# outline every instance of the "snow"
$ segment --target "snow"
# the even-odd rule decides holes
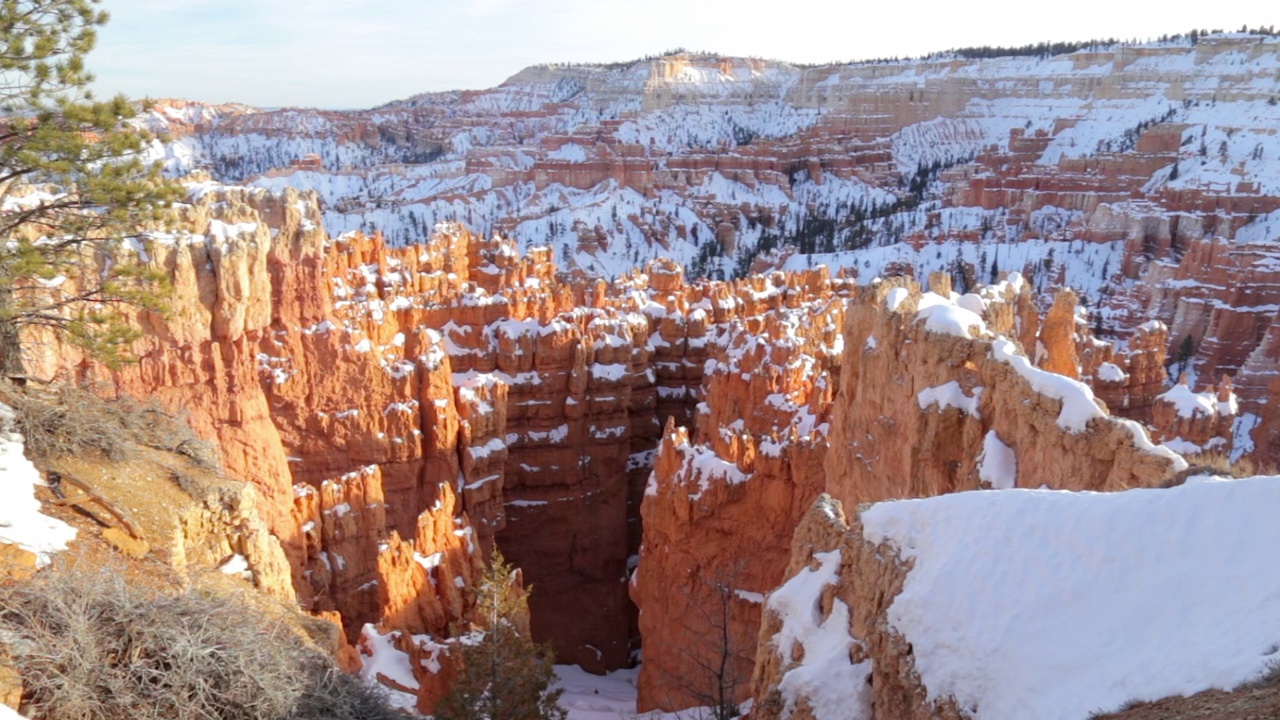
[[[1099,365],[1095,376],[1099,381],[1119,383],[1127,381],[1129,376],[1120,368],[1116,365],[1109,362],[1104,362]]]
[[[932,332],[970,339],[987,334],[986,324],[982,317],[971,310],[962,307],[954,301],[931,292],[923,293],[916,316],[925,322],[926,329]]]
[[[381,675],[407,688],[417,689],[419,684],[413,674],[409,655],[394,646],[393,641],[399,631],[391,631],[385,634],[380,633],[374,624],[368,623],[363,626],[358,643],[362,665],[360,675],[366,684],[382,687],[377,678]],[[416,703],[416,697],[386,687],[387,696],[396,707],[406,710],[412,711]]]
[[[1001,336],[992,343],[992,356],[1008,364],[1029,383],[1035,392],[1061,401],[1062,406],[1055,424],[1069,432],[1076,433],[1085,432],[1090,421],[1108,416],[1098,404],[1091,388],[1082,382],[1035,367],[1018,350],[1014,343]],[[1176,473],[1187,468],[1186,461],[1168,448],[1152,443],[1146,430],[1139,422],[1111,416],[1110,421],[1119,424],[1128,430],[1137,449],[1143,452],[1165,458],[1170,461],[1172,468]]]
[[[564,690],[559,704],[567,710],[569,720],[613,720],[635,714],[639,668],[614,671],[603,676],[590,674],[575,665],[555,665],[556,685]]]
[[[1162,322],[1158,320],[1151,320],[1139,326],[1138,330],[1146,333],[1159,332],[1167,332],[1167,326]]]
[[[822,611],[825,588],[837,584],[840,578],[841,552],[834,550],[814,554],[819,566],[815,569],[806,567],[770,594],[766,606],[780,618],[781,626],[774,638],[777,655],[787,661],[794,657],[797,644],[803,649],[802,661],[783,674],[778,685],[785,706],[782,717],[788,717],[801,697],[806,700],[816,720],[871,720],[871,690],[866,680],[873,664],[868,660],[855,664],[850,662],[850,652],[858,641],[849,635],[850,611],[845,602],[838,598],[832,599],[830,612],[824,617]]]
[[[979,387],[974,388],[974,393],[972,397],[965,394],[961,385],[956,381],[951,381],[943,385],[927,388],[917,393],[917,400],[920,408],[923,412],[933,405],[938,405],[939,411],[949,408],[955,408],[975,418],[979,417],[979,405],[983,388]]]
[[[1027,285],[1035,292],[1046,292],[1059,285],[1055,278],[1063,278],[1060,284],[1072,287],[1089,307],[1098,306],[1105,293],[1112,291],[1103,269],[1121,267],[1124,256],[1124,242],[1093,242],[1032,237],[1011,242],[989,239],[979,242],[947,240],[916,245],[911,243],[887,244],[842,252],[790,256],[780,263],[780,269],[799,270],[825,265],[834,272],[846,268],[858,270],[858,283],[865,284],[890,267],[909,267],[916,278],[927,278],[933,272],[951,272],[960,262],[979,268],[989,267],[994,259],[1003,270],[1010,271],[1008,287],[1014,287],[1014,274],[1017,273],[1017,286]],[[940,213],[943,230],[960,231],[977,231],[985,218],[990,223],[992,215],[978,207],[941,208]],[[897,220],[924,231],[925,216],[903,216]],[[1041,208],[1040,221],[1054,216],[1043,212],[1050,208]]]
[[[1280,243],[1280,210],[1259,217],[1236,232],[1235,239],[1236,243]]]
[[[1274,40],[1250,38],[1206,54],[1207,46],[1138,45],[1121,63],[1090,62],[1088,56],[996,58],[970,62],[947,58],[803,69],[776,62],[692,59],[655,74],[651,62],[613,68],[549,67],[527,76],[523,72],[497,88],[464,93],[434,93],[360,112],[207,108],[197,113],[150,111],[135,121],[160,136],[146,151],[173,173],[205,167],[221,180],[250,182],[258,188],[313,190],[322,202],[302,220],[321,219],[331,236],[354,230],[380,230],[394,246],[418,243],[437,222],[458,222],[487,237],[502,223],[523,249],[546,244],[565,268],[611,278],[662,254],[689,265],[723,218],[739,229],[737,250],[706,262],[709,272],[728,272],[760,243],[764,229],[734,207],[756,207],[776,218],[780,235],[792,235],[810,218],[839,218],[853,207],[885,207],[894,201],[899,174],[874,172],[872,180],[795,173],[782,182],[761,176],[748,183],[723,169],[680,179],[687,157],[715,152],[733,167],[750,162],[757,139],[798,140],[828,112],[846,112],[856,94],[971,85],[977,98],[877,140],[899,173],[912,174],[923,163],[954,163],[991,147],[1009,149],[1011,131],[1057,133],[1036,164],[1091,155],[1124,140],[1141,123],[1164,118],[1187,126],[1179,179],[1168,181],[1168,170],[1156,170],[1147,190],[1211,187],[1234,191],[1245,178],[1264,196],[1280,193],[1280,137],[1272,133],[1280,112],[1266,101],[1277,89]],[[918,278],[935,269],[953,269],[957,258],[983,268],[978,257],[994,250],[1001,269],[1034,269],[1050,244],[1060,249],[1043,275],[1079,288],[1093,308],[1110,244],[1080,243],[1084,255],[1066,249],[1069,242],[1044,240],[1036,252],[983,239],[948,247],[935,259],[936,245],[889,247],[889,239],[922,229],[938,203],[930,198],[926,206],[872,221],[876,245],[845,254],[838,264],[882,271],[893,256],[910,256]],[[678,177],[641,194],[610,180],[585,189],[532,179],[545,170],[601,159],[604,147],[622,145],[659,173]],[[429,117],[443,156],[423,159],[418,143],[346,143],[359,127],[412,127]],[[1000,235],[1005,217],[975,208],[941,208],[943,236],[957,217],[986,218]],[[1264,216],[1244,235],[1274,242],[1276,219]],[[321,157],[324,171],[289,169],[308,152]],[[829,261],[823,256],[791,256],[805,266]],[[1105,77],[1114,93],[1088,92]],[[1210,157],[1193,157],[1202,137]],[[840,228],[837,246],[851,239],[846,228]],[[1038,292],[1047,280],[1033,277]]]
[[[1092,391],[1088,386],[1078,381],[1034,367],[1027,358],[1019,352],[1013,342],[1001,337],[993,343],[992,353],[995,358],[1010,365],[1021,376],[1028,381],[1036,392],[1061,401],[1062,407],[1057,420],[1058,426],[1072,433],[1079,433],[1085,430],[1089,421],[1106,416],[1096,402]]]
[[[237,553],[219,567],[219,571],[227,575],[243,577],[247,580],[252,578],[250,567],[247,560],[244,556]]]
[[[1164,400],[1174,405],[1179,416],[1185,418],[1194,418],[1197,414],[1205,416],[1213,416],[1217,414],[1217,398],[1215,393],[1206,392],[1200,393],[1194,393],[1187,385],[1179,383],[1168,391],[1158,396],[1157,399]]]
[[[995,489],[1009,489],[1017,486],[1017,461],[1015,452],[1001,440],[995,430],[989,430],[984,437],[982,453],[978,457],[978,470],[980,480]]]
[[[896,311],[903,301],[909,297],[910,292],[907,288],[901,287],[896,287],[889,290],[885,298],[886,309],[891,312]]]
[[[31,210],[53,203],[66,195],[61,193],[51,193],[46,190],[29,187],[13,190],[6,188],[7,191],[0,202],[0,213],[10,213]],[[25,190],[24,194],[17,194]]]
[[[1093,712],[1114,710],[1126,703],[1231,687],[1256,677],[1278,658],[1276,628],[1280,626],[1280,569],[1272,552],[1280,543],[1280,525],[1274,522],[1274,508],[1280,505],[1280,476],[1235,480],[1200,477],[1172,489],[1140,489],[1117,493],[1078,493],[1042,490],[1007,490],[881,503],[861,513],[866,540],[887,543],[912,565],[903,588],[888,610],[888,622],[914,649],[915,664],[932,700],[950,695],[977,720],[1081,720]]]
[[[582,163],[587,161],[588,155],[586,148],[575,143],[568,143],[556,150],[546,153],[549,159],[559,160],[572,163]]]
[[[1256,446],[1252,436],[1252,431],[1260,425],[1261,419],[1258,415],[1251,413],[1245,413],[1237,416],[1232,425],[1232,450],[1228,460],[1234,463],[1241,457],[1254,451]]]
[[[719,457],[712,449],[699,445],[682,445],[680,449],[684,457],[684,466],[687,470],[689,482],[698,484],[698,491],[689,495],[691,501],[700,499],[713,483],[739,484],[747,481],[749,476],[739,470],[735,464]]]
[[[440,566],[443,559],[443,552],[435,552],[425,556],[415,551],[413,556],[415,561],[425,570],[429,571]]]
[[[1176,437],[1165,441],[1160,444],[1172,452],[1180,454],[1195,454],[1203,452],[1204,448],[1185,440],[1180,437]]]
[[[65,549],[70,541],[76,537],[76,530],[68,524],[43,514],[40,502],[35,496],[33,487],[46,485],[38,470],[25,456],[24,438],[15,430],[16,416],[10,407],[0,404],[0,497],[5,499],[0,504],[0,542],[12,544],[36,555],[36,566],[43,567],[49,563],[52,555]]]
[[[618,382],[627,376],[629,371],[625,364],[606,364],[596,363],[591,366],[591,375],[594,380],[602,382]]]
[[[228,223],[215,219],[210,221],[208,236],[216,247],[225,251],[231,241],[247,235],[251,236],[257,231],[258,223],[254,222]]]
[[[636,711],[637,687],[640,668],[622,669],[602,675],[591,674],[575,665],[555,665],[554,669],[555,675],[555,687],[563,689],[559,704],[567,710],[567,720],[617,720],[621,718],[635,718],[639,720],[679,720],[692,718],[711,717],[706,708],[692,708],[676,713],[665,713],[656,711],[640,714]],[[744,713],[750,705],[749,700],[740,708]]]

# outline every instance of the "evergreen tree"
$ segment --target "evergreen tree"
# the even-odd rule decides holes
[[[550,688],[554,679],[553,658],[549,648],[535,644],[521,626],[526,624],[528,591],[521,589],[514,581],[515,573],[496,548],[477,590],[476,620],[471,633],[462,641],[461,668],[449,691],[436,706],[436,720],[564,720],[566,712],[557,702],[563,690]]]
[[[63,334],[94,356],[114,365],[122,362],[135,335],[114,313],[124,305],[158,310],[164,294],[158,275],[147,270],[136,253],[124,250],[123,241],[146,224],[155,224],[165,203],[176,198],[176,188],[160,180],[159,170],[140,159],[144,136],[123,125],[135,110],[122,96],[97,102],[87,88],[93,79],[83,63],[108,15],[96,8],[100,0],[3,0],[0,4],[0,75],[5,79],[0,85],[0,373],[23,375],[22,331],[33,326]]]
[[[1174,361],[1181,366],[1191,359],[1195,351],[1194,344],[1194,340],[1190,334],[1185,335],[1180,344]]]

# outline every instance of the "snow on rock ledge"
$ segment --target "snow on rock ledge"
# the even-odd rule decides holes
[[[846,309],[840,384],[830,412],[825,490],[847,504],[932,495],[1013,483],[1012,472],[998,472],[999,468],[1016,468],[1018,487],[1108,491],[1159,485],[1187,467],[1185,460],[1168,449],[1154,444],[1138,423],[1109,415],[1086,383],[1034,366],[1022,348],[1035,347],[1037,315],[1028,290],[1013,295],[1017,282],[982,290],[982,295],[955,296],[945,277],[929,279],[936,290],[923,293],[913,280],[887,279],[859,288]],[[920,315],[944,307],[974,315],[983,325],[968,320],[963,327],[985,329],[983,335],[937,332]],[[994,431],[1003,448],[995,448],[985,440]]]
[[[1280,571],[1270,550],[1280,544],[1280,528],[1271,517],[1280,502],[1280,476],[1230,480],[1200,476],[1172,489],[1141,489],[1109,494],[1027,490],[966,493],[872,505],[846,523],[821,500],[797,531],[788,586],[833,553],[840,553],[839,580],[821,594],[823,608],[847,604],[851,624],[833,631],[830,643],[849,635],[865,653],[872,683],[853,683],[872,694],[872,711],[853,710],[847,718],[972,718],[976,720],[1082,720],[1097,710],[1112,711],[1132,700],[1146,701],[1234,686],[1257,677],[1279,658],[1277,629],[1280,625]],[[789,709],[800,700],[785,695],[787,620],[771,598],[757,661],[756,702],[764,718],[809,717]],[[849,685],[841,667],[826,683]]]

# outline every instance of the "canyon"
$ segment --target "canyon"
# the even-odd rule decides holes
[[[1280,285],[1280,40],[1235,33],[1169,42],[1089,48],[1054,57],[956,58],[801,68],[769,61],[681,53],[616,66],[534,66],[491,90],[422,95],[368,111],[272,110],[174,100],[154,104],[138,121],[157,136],[150,150],[187,188],[168,229],[147,231],[126,250],[173,283],[166,313],[132,312],[135,363],[113,370],[55,336],[34,336],[27,364],[33,378],[86,384],[106,394],[154,398],[220,447],[226,474],[255,488],[248,575],[256,585],[342,627],[340,653],[378,681],[425,714],[449,686],[449,646],[472,607],[485,556],[498,547],[531,587],[530,631],[563,661],[597,674],[638,665],[638,712],[753,700],[758,716],[834,718],[832,707],[862,707],[853,717],[979,717],[960,695],[943,698],[885,612],[915,576],[908,541],[864,527],[907,498],[1001,516],[1010,489],[1043,490],[1026,496],[1201,497],[1206,483],[1167,488],[1217,462],[1276,463]],[[816,663],[847,682],[847,695],[827,699],[805,672]],[[821,605],[816,627],[797,631],[784,603]],[[805,643],[823,628],[847,645],[828,658]],[[817,600],[794,589],[821,576]]]
[[[317,191],[326,230],[380,232],[391,246],[425,242],[438,222],[458,222],[484,238],[496,234],[515,240],[519,253],[545,246],[560,267],[581,277],[616,278],[658,257],[674,258],[696,277],[726,278],[769,269],[854,268],[865,278],[906,271],[920,278],[946,270],[960,291],[1016,270],[1034,287],[1042,311],[1062,285],[1076,290],[1100,338],[1124,339],[1152,318],[1162,321],[1195,390],[1231,374],[1242,399],[1241,428],[1258,425],[1272,378],[1263,341],[1276,312],[1273,240],[1280,195],[1274,160],[1280,153],[1276,39],[1268,36],[1230,34],[1148,44],[1089,47],[1066,55],[969,59],[952,55],[901,62],[801,67],[776,62],[686,53],[606,66],[537,66],[490,90],[420,95],[367,111],[273,110],[162,100],[138,122],[158,135],[152,153],[177,174],[206,167],[219,181]],[[1145,407],[1125,410],[1145,421]]]

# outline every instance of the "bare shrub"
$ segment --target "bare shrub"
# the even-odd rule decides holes
[[[378,693],[336,669],[331,660],[306,643],[282,618],[268,619],[251,607],[195,591],[171,595],[128,585],[120,568],[89,569],[56,565],[27,581],[0,587],[0,642],[24,681],[23,711],[34,720],[337,720],[403,718]]]
[[[1242,457],[1232,464],[1228,454],[1217,450],[1211,450],[1205,452],[1185,455],[1189,468],[1174,475],[1161,486],[1166,488],[1182,485],[1188,478],[1204,474],[1238,478],[1251,477],[1257,475],[1278,475],[1275,465],[1256,463],[1248,457]]]
[[[1259,677],[1243,684],[1237,689],[1254,690],[1280,689],[1280,661],[1273,661],[1268,666],[1266,671]]]
[[[204,469],[215,470],[221,465],[216,445],[197,437],[184,417],[166,412],[155,400],[141,401],[126,397],[111,400],[105,399],[82,387],[65,385],[47,388],[25,387],[8,388],[1,399],[15,411],[18,431],[25,436],[27,450],[36,457],[54,457],[97,452],[114,461],[126,460],[131,443],[182,454]]]

